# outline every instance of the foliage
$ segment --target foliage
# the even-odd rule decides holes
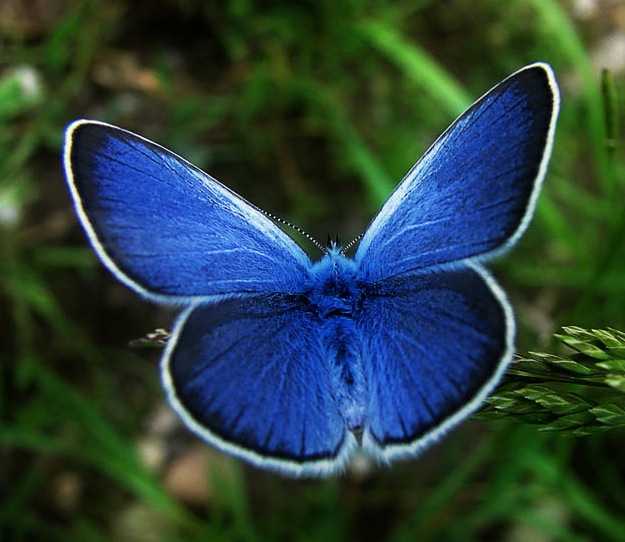
[[[483,419],[509,417],[538,426],[539,431],[555,431],[575,436],[582,436],[625,427],[625,333],[615,330],[587,330],[577,327],[564,327],[564,334],[555,336],[575,352],[566,356],[544,353],[530,353],[525,357],[518,358],[508,371],[503,384],[487,400],[487,405],[477,416]]]

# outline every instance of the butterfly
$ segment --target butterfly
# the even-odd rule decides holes
[[[506,251],[518,240],[530,222],[551,154],[560,98],[553,70],[545,63],[534,63],[512,74],[475,102],[432,145],[391,194],[360,239],[352,258],[333,242],[316,262],[268,215],[176,154],[131,132],[101,122],[79,119],[66,129],[64,168],[75,209],[94,251],[116,278],[149,301],[182,307],[161,360],[161,378],[169,403],[191,430],[215,447],[258,466],[293,476],[327,476],[343,471],[359,448],[380,463],[416,456],[476,410],[497,384],[514,354],[515,321],[505,293],[482,264]]]

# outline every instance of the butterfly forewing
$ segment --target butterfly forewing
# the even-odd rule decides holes
[[[453,123],[411,170],[384,205],[362,238],[355,257],[364,278],[373,282],[409,271],[474,258],[484,260],[511,246],[525,229],[533,212],[551,150],[559,99],[556,83],[550,67],[539,62],[515,73],[487,93]]]
[[[67,129],[65,163],[67,176],[77,211],[95,249],[105,263],[118,278],[143,295],[165,302],[183,303],[211,296],[279,292],[291,292],[303,287],[311,263],[300,247],[260,211],[215,180],[173,153],[130,132],[98,122],[78,121]]]

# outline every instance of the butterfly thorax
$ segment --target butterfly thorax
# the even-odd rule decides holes
[[[362,290],[356,279],[356,266],[354,261],[344,256],[337,247],[330,249],[326,255],[312,267],[312,286],[307,295],[310,308],[319,320],[320,337],[324,353],[330,369],[334,374],[333,382],[335,383],[333,394],[348,427],[352,430],[357,430],[363,427],[367,392],[367,386],[361,360],[361,347],[355,319],[362,296]]]
[[[356,267],[354,261],[340,253],[338,248],[331,248],[322,259],[314,264],[311,271],[312,277],[312,283],[307,296],[310,303],[316,310],[321,318],[330,318],[336,316],[351,316],[356,309],[360,295],[360,289],[356,280]]]

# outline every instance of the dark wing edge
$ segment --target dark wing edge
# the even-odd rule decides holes
[[[515,245],[528,228],[534,214],[536,206],[546,175],[553,148],[557,121],[560,109],[561,99],[558,84],[552,67],[547,62],[536,62],[520,69],[506,78],[505,81],[527,70],[541,68],[546,74],[553,101],[551,115],[542,157],[539,166],[538,172],[535,178],[533,190],[527,204],[526,211],[516,230],[503,245],[487,253],[471,258],[474,261],[485,261],[490,260],[506,253]],[[487,96],[488,92],[482,96]]]
[[[63,164],[67,182],[72,198],[75,211],[91,245],[100,260],[116,279],[143,297],[161,303],[172,303],[172,297],[153,293],[131,279],[127,274],[123,272],[109,256],[101,243],[89,218],[85,211],[82,198],[76,185],[74,170],[72,163],[72,152],[74,140],[74,135],[77,129],[84,125],[98,125],[113,128],[118,128],[103,122],[81,119],[73,122],[66,127],[63,155]]]

